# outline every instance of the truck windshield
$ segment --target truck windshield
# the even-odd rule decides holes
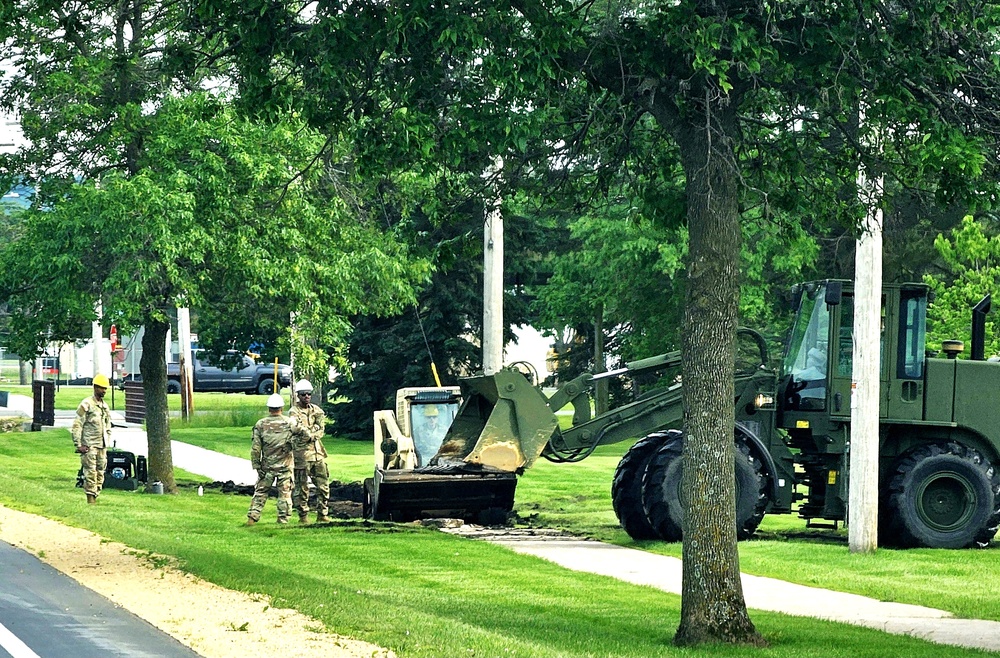
[[[783,376],[791,376],[793,394],[797,395],[797,407],[801,409],[820,410],[825,409],[827,367],[828,363],[828,343],[830,320],[829,308],[825,302],[825,287],[819,286],[814,289],[803,292],[783,365]]]

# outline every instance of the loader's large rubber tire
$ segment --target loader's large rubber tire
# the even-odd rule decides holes
[[[1000,473],[979,451],[956,442],[951,441],[921,445],[902,456],[890,476],[884,509],[887,517],[882,527],[882,541],[906,547],[919,546],[937,548],[985,547],[996,533],[1000,518]]]
[[[650,524],[665,541],[678,541],[682,539],[683,508],[681,486],[681,440],[665,442],[650,461],[644,475],[642,493],[643,506]],[[768,501],[767,492],[767,477],[763,474],[760,461],[755,458],[744,441],[736,439],[734,471],[736,489],[736,520],[738,540],[748,539],[756,530],[764,515]]]
[[[683,508],[681,502],[681,488],[682,436],[671,437],[663,443],[649,461],[643,474],[641,494],[643,509],[649,524],[661,539],[670,542],[680,541],[682,537]]]
[[[651,434],[635,443],[623,456],[615,472],[611,488],[613,508],[620,523],[629,536],[636,540],[658,539],[659,535],[649,523],[642,505],[642,485],[643,475],[650,460],[665,440],[672,438],[681,439],[681,432],[673,430]]]

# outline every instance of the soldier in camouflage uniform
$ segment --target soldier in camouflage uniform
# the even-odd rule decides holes
[[[329,522],[328,511],[329,489],[329,472],[325,459],[327,455],[322,440],[325,430],[325,414],[319,406],[310,403],[313,387],[308,380],[302,379],[295,386],[297,401],[290,410],[290,417],[297,419],[307,431],[307,435],[298,438],[294,444],[295,480],[293,499],[293,505],[298,512],[300,523],[308,523],[309,499],[308,480],[311,478],[316,491],[317,522]]]
[[[71,430],[71,434],[76,452],[80,454],[81,464],[84,476],[84,488],[88,504],[95,504],[102,489],[107,462],[106,449],[111,440],[111,420],[108,406],[103,400],[110,383],[106,376],[99,374],[93,378],[93,395],[80,402]]]
[[[260,518],[272,485],[275,481],[278,490],[277,511],[279,524],[286,524],[292,508],[291,500],[293,457],[293,438],[306,433],[297,420],[282,416],[284,400],[278,393],[270,395],[267,401],[269,415],[256,423],[252,431],[251,463],[258,474],[258,478],[249,511],[247,525],[255,525]]]

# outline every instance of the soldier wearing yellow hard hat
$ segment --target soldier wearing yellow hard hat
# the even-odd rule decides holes
[[[84,479],[84,488],[88,503],[92,504],[96,502],[103,486],[106,463],[106,450],[110,443],[111,424],[110,411],[103,398],[110,385],[108,377],[98,373],[93,379],[93,395],[83,400],[78,407],[71,431],[71,435],[77,452],[80,456]]]

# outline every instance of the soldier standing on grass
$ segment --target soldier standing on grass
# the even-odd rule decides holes
[[[258,522],[269,496],[271,486],[275,481],[278,490],[277,511],[277,524],[287,524],[292,506],[291,501],[293,457],[293,437],[304,435],[305,431],[297,421],[282,415],[284,401],[280,394],[275,393],[269,396],[266,403],[270,414],[256,423],[252,431],[251,464],[258,474],[258,478],[249,511],[246,525],[251,526]]]
[[[109,408],[104,401],[104,396],[110,384],[108,378],[102,374],[97,374],[93,379],[93,395],[82,401],[78,407],[71,431],[76,452],[80,454],[81,464],[84,477],[84,488],[88,504],[95,504],[102,489],[107,462],[106,449],[111,440],[111,421]]]
[[[329,472],[325,459],[327,455],[322,440],[325,430],[325,414],[319,406],[311,403],[313,387],[308,380],[302,379],[295,386],[297,401],[291,408],[290,417],[298,420],[308,434],[297,438],[294,448],[295,478],[293,505],[298,511],[300,523],[308,524],[309,499],[308,480],[311,479],[316,490],[316,498],[317,522],[328,522],[329,480]]]

